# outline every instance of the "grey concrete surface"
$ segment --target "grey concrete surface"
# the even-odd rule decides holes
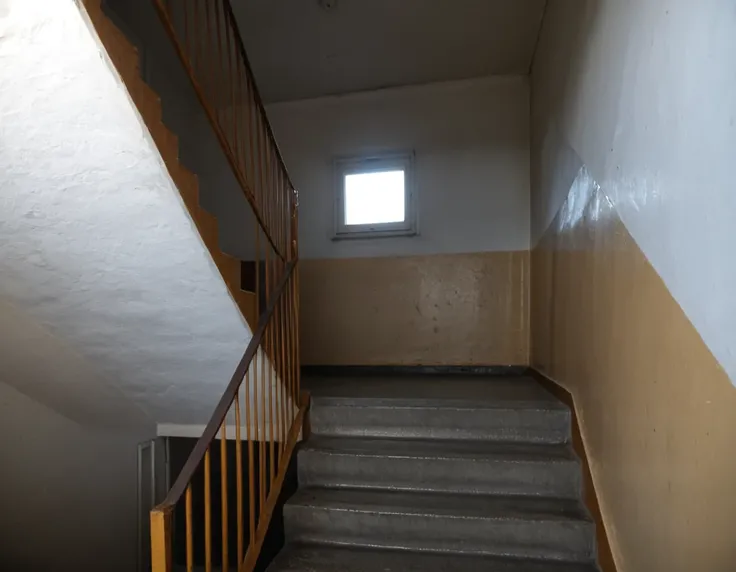
[[[581,500],[581,467],[570,445],[570,411],[530,378],[432,376],[420,377],[306,378],[304,385],[312,391],[311,436],[298,453],[300,489],[283,507],[287,546],[269,569],[274,572],[353,570],[365,572],[475,570],[497,572],[591,572],[596,570],[595,526]]]
[[[344,406],[352,403],[376,405],[387,404],[397,406],[437,405],[442,407],[459,406],[504,408],[509,406],[525,408],[538,407],[549,409],[566,409],[555,398],[530,377],[428,375],[423,376],[371,377],[322,377],[312,376],[303,378],[303,386],[311,392],[314,399],[326,404],[337,397]]]
[[[317,488],[307,488],[299,490],[285,507],[286,536],[292,541],[425,551],[435,551],[586,562],[593,557],[595,541],[594,527],[577,501],[523,497],[494,497],[486,495],[449,495],[387,491]]]
[[[578,498],[580,492],[580,468],[576,458],[568,447],[560,445],[501,444],[481,441],[406,440],[390,439],[348,439],[314,436],[299,453],[299,481],[302,486],[364,487],[445,492],[526,495]]]
[[[451,554],[438,554],[401,551],[364,549],[352,547],[305,545],[293,545],[282,552],[274,563],[272,569],[282,572],[343,572],[347,570],[355,572],[595,572],[595,566],[584,564],[549,562]]]

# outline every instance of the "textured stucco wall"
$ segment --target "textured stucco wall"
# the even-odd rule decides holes
[[[103,0],[103,6],[106,13],[137,49],[141,62],[141,76],[161,99],[164,125],[179,138],[179,162],[197,175],[199,187],[199,204],[217,218],[220,250],[242,260],[253,260],[255,253],[255,218],[242,190],[236,179],[186,73],[161,22],[154,5],[150,0]]]
[[[110,392],[110,399],[126,399],[157,422],[205,423],[251,336],[226,288],[125,91],[71,0],[17,0],[5,5],[9,10],[0,21],[0,92],[0,298],[33,323],[29,325],[59,339],[96,374],[98,383],[111,383],[119,392]],[[32,385],[35,399],[56,409],[51,388],[44,395],[43,368],[26,359],[27,369],[1,380],[27,393]],[[80,396],[88,389],[79,386]]]

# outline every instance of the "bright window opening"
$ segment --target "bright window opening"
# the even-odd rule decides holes
[[[381,172],[350,174],[345,176],[345,225],[377,224],[401,222],[405,221],[405,174],[403,170]]]
[[[336,161],[336,229],[335,238],[360,238],[386,236],[412,235],[416,233],[414,213],[413,154],[395,154],[373,157],[342,159]]]

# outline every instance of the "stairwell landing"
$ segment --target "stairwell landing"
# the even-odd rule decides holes
[[[284,506],[286,546],[269,568],[270,572],[342,571],[377,572],[419,571],[550,572],[592,572],[596,570],[595,526],[582,502],[582,468],[571,446],[571,412],[530,377],[435,376],[419,377],[313,377],[304,379],[313,396],[310,421],[312,432],[298,453],[299,490]]]

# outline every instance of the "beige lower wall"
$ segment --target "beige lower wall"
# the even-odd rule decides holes
[[[301,358],[303,364],[322,365],[526,365],[528,361],[528,298],[529,253],[521,251],[399,257],[303,260],[300,264],[301,326]]]
[[[531,365],[561,383],[573,396],[603,515],[619,572],[734,572],[736,563],[736,390],[611,207],[601,211],[599,197],[593,197],[588,207],[577,220],[562,220],[580,205],[565,205],[532,255],[531,317],[532,329]]]

